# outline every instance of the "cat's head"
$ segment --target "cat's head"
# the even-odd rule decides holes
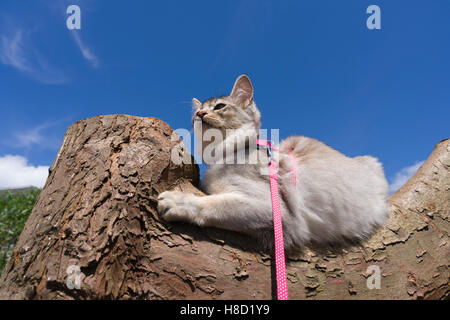
[[[201,122],[203,129],[213,128],[218,129],[224,132],[228,129],[239,129],[243,128],[258,131],[260,127],[260,113],[255,104],[253,98],[253,87],[248,76],[242,75],[237,78],[229,96],[211,98],[201,103],[197,98],[192,99],[193,105],[193,120]]]

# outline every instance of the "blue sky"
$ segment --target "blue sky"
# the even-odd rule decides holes
[[[319,139],[349,156],[369,154],[377,157],[383,162],[388,180],[392,183],[427,158],[436,143],[449,136],[450,102],[449,78],[450,72],[450,2],[446,0],[416,1],[322,1],[276,0],[182,1],[29,1],[1,0],[0,5],[0,187],[15,186],[29,183],[27,176],[43,174],[55,157],[65,132],[71,123],[87,117],[117,113],[161,118],[175,128],[190,128],[191,97],[202,99],[229,93],[236,77],[243,73],[249,74],[255,88],[255,100],[262,113],[263,128],[279,128],[281,139],[290,135],[303,135]],[[66,9],[72,3],[81,7],[81,30],[68,30],[66,26]],[[366,7],[376,3],[381,9],[381,30],[368,30]]]

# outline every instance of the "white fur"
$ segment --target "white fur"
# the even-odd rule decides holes
[[[374,229],[385,221],[387,214],[388,185],[381,165],[376,158],[365,156],[350,158],[314,139],[294,136],[282,141],[277,161],[279,166],[278,179],[285,246],[288,248],[299,247],[310,241],[321,242],[337,242],[346,239],[362,239],[370,235]],[[158,210],[166,221],[185,221],[202,226],[210,226],[247,233],[256,236],[264,236],[273,231],[272,209],[269,180],[267,173],[267,162],[265,150],[250,149],[248,158],[255,152],[259,160],[256,164],[212,164],[205,173],[202,182],[202,187],[208,196],[201,197],[176,191],[166,191],[159,196]],[[236,111],[234,116],[244,121],[241,128],[245,128],[245,135],[257,136],[259,127],[259,113],[253,101],[253,92],[250,83],[251,95],[245,96],[242,92],[248,92],[249,83],[245,83],[245,91],[233,90],[239,92],[239,101],[234,100],[233,92],[229,97],[221,99],[229,102],[232,111],[233,102],[246,113]],[[296,186],[292,184],[291,161],[286,150],[292,150],[296,161]],[[218,117],[221,113],[217,112],[211,115],[216,117],[211,123],[221,123],[216,128],[222,129],[227,126],[227,119]],[[203,110],[213,113],[212,109],[203,103]],[[227,136],[225,140],[220,146],[227,145]],[[202,108],[197,102],[196,109]],[[236,82],[245,80],[240,77]],[[250,122],[248,115],[253,115]],[[238,127],[235,132],[240,132]]]

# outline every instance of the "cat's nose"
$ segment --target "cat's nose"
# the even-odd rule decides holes
[[[203,119],[203,118],[207,113],[208,112],[202,111],[198,111],[196,114],[197,116]]]

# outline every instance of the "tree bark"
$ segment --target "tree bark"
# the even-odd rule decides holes
[[[192,159],[170,127],[158,119],[114,115],[91,118],[75,123],[68,129],[47,181],[6,266],[0,278],[0,299],[270,299],[274,297],[274,267],[270,255],[260,251],[256,242],[241,234],[210,228],[202,229],[186,224],[168,224],[160,220],[156,210],[158,193],[173,188],[198,193],[199,170],[196,164],[173,164],[171,154],[178,154],[186,159]],[[289,256],[287,270],[290,299],[448,299],[450,290],[448,266],[450,246],[449,236],[450,210],[450,139],[438,144],[429,158],[413,177],[389,199],[389,221],[366,242],[339,248],[321,247],[313,245]],[[376,277],[380,270],[379,283]]]

